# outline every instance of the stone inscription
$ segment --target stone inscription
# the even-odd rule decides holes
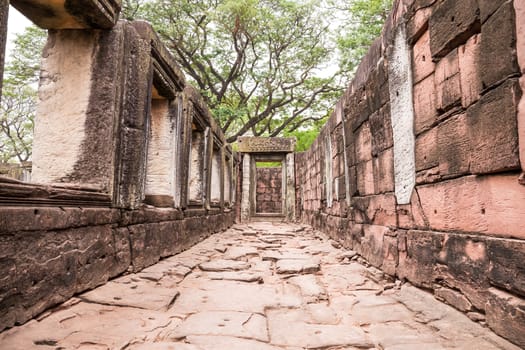
[[[238,148],[239,152],[244,153],[266,153],[270,152],[274,153],[283,152],[289,153],[294,151],[296,142],[295,138],[278,138],[256,137],[239,137],[238,140]]]

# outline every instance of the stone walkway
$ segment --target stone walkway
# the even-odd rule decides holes
[[[359,259],[353,252],[338,249],[338,244],[306,226],[265,223],[254,223],[249,225],[238,225],[224,233],[215,235],[183,253],[165,260],[137,274],[127,275],[77,297],[21,327],[11,329],[0,334],[0,349],[128,349],[227,350],[328,349],[337,350],[364,349],[402,350],[421,349],[519,349],[455,310],[437,301],[430,295],[407,284],[393,283],[385,279],[381,272],[358,263]]]

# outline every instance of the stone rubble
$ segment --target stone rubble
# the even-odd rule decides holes
[[[482,349],[486,350],[519,349],[462,313],[439,301],[431,295],[410,285],[394,281],[377,269],[357,263],[357,253],[342,249],[318,232],[307,226],[261,222],[248,225],[239,225],[223,233],[214,235],[185,252],[162,261],[135,274],[126,275],[76,297],[22,326],[12,328],[0,334],[0,349],[71,349],[168,350],[294,350],[307,349],[340,350]]]

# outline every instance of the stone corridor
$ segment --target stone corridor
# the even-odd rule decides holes
[[[437,349],[519,349],[461,313],[437,300],[431,295],[408,284],[390,280],[378,270],[370,266],[354,252],[342,249],[339,245],[311,227],[288,224],[262,222],[239,225],[205,240],[185,252],[164,260],[136,274],[128,274],[113,280],[105,285],[80,295],[24,325],[10,329],[0,334],[0,349],[135,349],[219,350],[380,349],[384,350]]]

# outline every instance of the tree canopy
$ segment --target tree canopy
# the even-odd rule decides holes
[[[313,1],[269,0],[153,0],[144,4],[138,12],[139,16],[151,22],[186,73],[201,91],[230,142],[244,134],[275,136],[285,131],[295,130],[309,123],[323,118],[330,107],[330,103],[340,92],[342,86],[336,71],[326,75],[335,46],[330,40],[328,27],[319,16],[320,7]]]
[[[22,162],[30,159],[32,152],[33,131],[37,94],[37,85],[39,77],[41,52],[45,42],[46,32],[31,25],[22,33],[16,36],[13,49],[4,70],[4,77],[0,107],[0,162]]]
[[[379,33],[393,0],[327,0],[323,1],[295,0],[153,0],[142,3],[138,0],[125,0],[123,18],[142,18],[150,21],[186,73],[201,91],[230,142],[235,141],[237,137],[246,134],[257,136],[275,136],[312,129],[321,120],[325,119],[348,82],[352,73],[371,42]]]

